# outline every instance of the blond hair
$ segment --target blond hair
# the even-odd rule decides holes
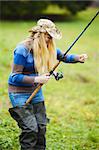
[[[57,58],[55,57],[57,57],[56,53],[55,44],[53,38],[50,38],[47,44],[45,38],[45,33],[41,33],[40,32],[36,33],[31,33],[31,34],[28,39],[20,43],[26,43],[26,41],[30,42],[31,43],[25,45],[27,46],[29,50],[33,52],[35,67],[35,68],[39,75],[40,74],[46,73],[50,71],[51,71],[53,67],[54,67],[57,62]]]

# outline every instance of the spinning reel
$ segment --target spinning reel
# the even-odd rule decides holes
[[[58,73],[54,72],[53,71],[53,75],[57,81],[63,78],[63,73],[61,72],[56,72]]]

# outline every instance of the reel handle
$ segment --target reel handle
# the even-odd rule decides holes
[[[63,73],[62,72],[58,72],[55,74],[54,72],[53,75],[57,81],[63,78]]]

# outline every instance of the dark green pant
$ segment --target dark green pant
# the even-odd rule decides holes
[[[21,134],[19,138],[20,143],[21,147],[21,150],[45,150],[46,148],[46,140],[45,136],[46,132],[46,128],[47,120],[45,107],[44,102],[39,102],[41,103],[34,104],[30,104],[26,106],[10,108],[9,111],[12,117],[13,118],[17,121],[19,128],[23,129],[22,130]]]

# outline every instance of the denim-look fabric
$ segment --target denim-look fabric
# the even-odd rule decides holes
[[[14,107],[19,106],[20,107],[24,105],[25,105],[25,103],[29,97],[30,97],[31,93],[9,93],[9,97],[12,105]],[[35,97],[35,95],[31,102],[33,104],[40,102],[41,102],[45,101],[43,99],[39,100],[37,96]],[[39,95],[38,94],[38,96],[39,96]],[[35,102],[34,100],[35,99]]]

